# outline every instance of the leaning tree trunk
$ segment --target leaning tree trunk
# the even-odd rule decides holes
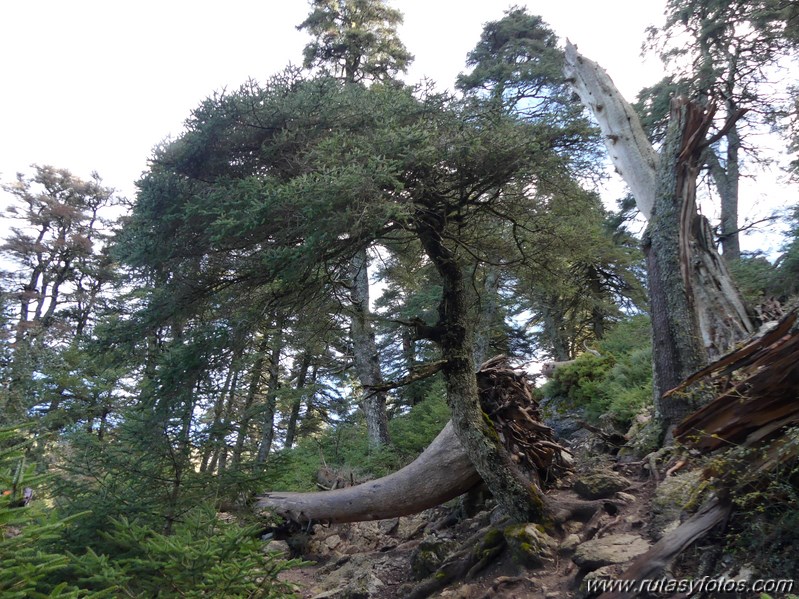
[[[272,492],[261,497],[256,505],[260,508],[273,510],[279,515],[297,523],[320,522],[350,522],[382,519],[417,513],[445,502],[462,494],[479,482],[480,478],[456,437],[452,426],[449,422],[439,435],[417,459],[406,467],[388,476],[356,486],[316,493],[294,493]]]
[[[654,343],[654,374],[656,403],[665,428],[670,429],[691,410],[691,405],[673,395],[666,398],[662,395],[710,359],[716,358],[737,342],[750,335],[754,329],[742,300],[721,257],[716,250],[706,220],[697,213],[695,199],[699,157],[708,143],[705,139],[712,115],[713,107],[706,113],[692,103],[678,102],[673,111],[669,137],[659,157],[646,137],[636,114],[618,91],[606,72],[593,62],[580,55],[572,44],[567,44],[565,74],[581,100],[593,113],[601,128],[612,162],[634,194],[639,211],[651,222],[644,242],[647,260]]]
[[[481,478],[450,422],[423,453],[412,463],[389,476],[352,487],[312,493],[270,492],[258,499],[257,507],[270,509],[292,522],[306,525],[310,522],[343,522],[381,519],[415,513],[442,503],[467,491],[479,482]],[[506,452],[510,452],[529,483],[542,479],[553,482],[570,469],[564,455],[565,449],[555,442],[553,430],[542,424],[529,379],[525,373],[513,369],[505,356],[498,356],[486,362],[476,375],[482,412],[495,428]],[[599,507],[596,502],[570,501],[560,499],[549,506],[554,518],[559,522],[575,517],[588,517]]]

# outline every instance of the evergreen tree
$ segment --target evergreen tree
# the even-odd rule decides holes
[[[727,262],[740,258],[739,188],[744,152],[753,160],[758,160],[758,151],[746,143],[748,130],[776,117],[786,100],[775,93],[773,84],[782,79],[780,64],[786,57],[795,56],[795,40],[791,38],[790,7],[770,0],[671,0],[667,3],[665,24],[660,28],[649,28],[649,46],[658,50],[662,59],[673,71],[666,79],[639,93],[638,110],[644,115],[644,125],[655,131],[658,138],[663,139],[670,97],[684,95],[698,101],[705,106],[718,105],[720,109],[717,117],[715,143],[704,152],[704,161],[720,200],[719,240]]]

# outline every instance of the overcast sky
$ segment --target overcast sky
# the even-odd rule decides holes
[[[97,170],[106,184],[131,197],[153,147],[168,136],[177,136],[191,109],[216,90],[237,87],[249,77],[262,80],[291,63],[299,63],[307,35],[295,29],[309,11],[307,0],[227,0],[223,3],[198,0],[17,0],[0,3],[2,91],[0,95],[0,179],[7,182],[33,162],[66,168],[83,178]],[[534,14],[540,14],[563,40],[568,37],[587,56],[603,65],[628,99],[633,99],[639,89],[660,79],[663,73],[659,61],[639,56],[646,26],[661,22],[664,0],[516,0]],[[416,59],[406,79],[413,83],[426,76],[442,87],[451,87],[457,74],[464,69],[465,54],[475,46],[485,22],[499,19],[512,2],[497,0],[395,0],[391,3],[406,15],[400,36]]]

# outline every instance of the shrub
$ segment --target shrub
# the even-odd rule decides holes
[[[73,560],[69,575],[83,588],[96,592],[113,592],[114,596],[203,598],[208,597],[275,599],[296,596],[292,586],[278,579],[278,573],[302,563],[298,560],[287,561],[263,552],[263,544],[257,534],[259,526],[244,527],[220,520],[211,506],[202,506],[192,511],[171,535],[165,535],[123,517],[113,520],[110,532],[99,531],[112,549],[112,555],[98,554],[91,550]]]
[[[599,345],[600,357],[587,353],[580,356],[571,364],[560,367],[555,372],[551,381],[544,385],[540,393],[547,397],[556,398],[562,408],[581,410],[589,420],[597,421],[606,413],[622,428],[628,427],[635,415],[652,402],[652,360],[649,319],[644,316],[635,316],[618,324]]]

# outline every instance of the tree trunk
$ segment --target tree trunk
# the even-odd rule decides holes
[[[656,197],[644,242],[644,248],[647,264],[653,336],[653,347],[655,406],[665,429],[669,430],[696,408],[689,395],[664,398],[663,394],[677,385],[706,362],[706,355],[701,339],[696,333],[699,329],[698,317],[688,275],[690,254],[686,237],[692,227],[684,221],[695,217],[695,183],[699,165],[689,156],[682,155],[684,137],[691,134],[689,112],[695,109],[694,105],[676,107],[673,111],[669,131],[659,163]]]
[[[294,445],[299,414],[305,394],[305,390],[308,371],[311,365],[312,355],[310,350],[306,350],[300,362],[296,380],[296,388],[297,395],[292,403],[286,430],[285,446],[288,450]]]
[[[421,511],[462,494],[479,482],[480,478],[450,421],[426,450],[410,465],[386,477],[359,485],[322,493],[270,493],[258,500],[259,507],[272,509],[287,519],[298,523],[359,521],[393,517]],[[553,480],[570,469],[563,458],[564,448],[556,443],[551,429],[540,423],[540,415],[532,395],[532,387],[525,375],[512,368],[505,356],[498,356],[486,362],[477,375],[481,409],[507,451],[512,451],[519,466],[526,473],[525,481],[529,484],[543,474]],[[548,504],[554,518],[559,522],[575,518],[589,518],[599,506],[596,502],[586,502],[559,498]]]
[[[259,389],[269,343],[268,335],[264,335],[258,345],[256,352],[256,357],[251,369],[248,389],[244,404],[242,408],[241,413],[237,436],[232,459],[234,469],[240,464],[249,425],[252,418],[251,412],[257,393]]]
[[[259,499],[256,506],[263,509],[273,509],[280,515],[295,522],[306,523],[312,521],[337,522],[348,522],[380,519],[415,513],[440,504],[465,492],[479,482],[480,478],[456,437],[452,426],[449,422],[439,435],[416,460],[404,468],[386,477],[351,487],[316,493],[269,493]]]
[[[537,480],[530,481],[514,463],[503,446],[493,424],[480,407],[476,373],[473,364],[474,323],[468,303],[467,288],[464,275],[456,256],[444,243],[442,238],[444,223],[425,213],[420,213],[417,224],[417,230],[421,243],[442,279],[442,297],[439,307],[439,326],[443,330],[440,341],[444,363],[443,372],[446,383],[447,401],[451,411],[454,430],[474,466],[501,506],[512,519],[521,522],[531,521],[548,522],[550,517]]]
[[[498,293],[500,282],[498,269],[493,266],[487,266],[483,286],[483,293],[480,299],[480,309],[474,353],[475,370],[490,356],[490,348],[494,329],[499,309],[499,300]]]
[[[351,264],[353,271],[353,284],[351,294],[352,307],[351,332],[355,369],[365,394],[362,403],[366,421],[369,446],[374,448],[391,443],[387,427],[386,396],[385,391],[373,391],[372,389],[381,386],[383,382],[374,332],[371,322],[369,303],[369,287],[366,249],[364,248],[353,257]]]
[[[663,393],[673,387],[707,360],[723,353],[754,331],[741,298],[709,235],[706,220],[697,214],[695,202],[696,180],[701,153],[706,146],[705,137],[713,115],[713,108],[706,113],[693,104],[680,102],[674,107],[669,138],[661,156],[657,156],[643,133],[638,117],[620,94],[604,70],[578,53],[573,45],[567,44],[565,74],[583,102],[593,113],[602,130],[611,158],[633,193],[641,213],[651,221],[644,243],[647,259],[653,330],[654,372],[656,403],[667,430],[691,410],[691,406],[676,398],[662,399]]]
[[[277,394],[279,386],[280,359],[283,349],[284,335],[283,328],[285,319],[281,317],[276,319],[274,331],[272,337],[272,345],[269,362],[269,376],[267,387],[266,401],[263,413],[261,433],[261,439],[256,457],[256,464],[261,465],[265,463],[272,446],[274,438],[274,423],[276,411]]]

